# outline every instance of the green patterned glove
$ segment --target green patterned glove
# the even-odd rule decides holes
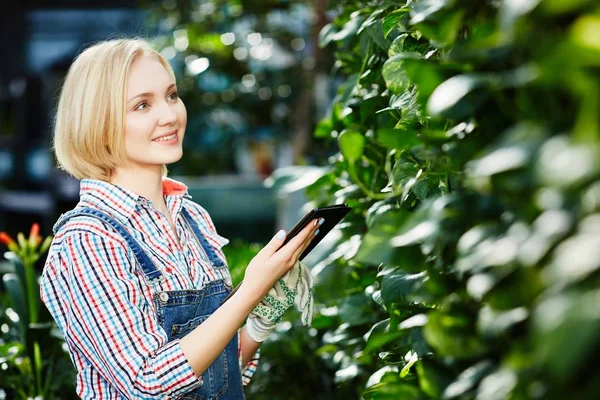
[[[254,309],[250,314],[247,320],[246,330],[251,339],[257,342],[262,342],[268,337],[271,331],[275,329],[277,323],[280,322],[286,310],[296,303],[302,311],[302,321],[304,325],[309,324],[312,319],[313,302],[312,293],[312,287],[313,279],[309,269],[303,264],[297,261],[297,264],[281,278]]]

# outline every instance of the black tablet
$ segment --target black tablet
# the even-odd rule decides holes
[[[351,208],[345,204],[341,204],[319,208],[314,208],[310,211],[287,233],[286,238],[281,247],[285,246],[289,241],[304,229],[309,222],[315,219],[324,218],[324,223],[318,228],[319,232],[300,256],[299,260],[304,259],[317,244],[347,215]]]
[[[284,246],[294,237],[310,222],[315,219],[324,218],[324,222],[319,228],[319,232],[300,256],[298,260],[301,260],[308,255],[313,248],[346,216],[351,209],[347,204],[338,204],[340,205],[326,206],[328,207],[315,208],[308,212],[287,234],[283,244],[280,248]],[[224,300],[223,303],[227,300],[238,290],[241,285],[241,281]]]

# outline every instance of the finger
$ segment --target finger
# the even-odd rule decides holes
[[[318,230],[321,224],[317,222],[317,225],[312,229],[311,233],[305,240],[299,248],[294,252],[293,256],[294,260],[300,259],[299,258],[310,245],[316,236]]]
[[[291,260],[293,255],[300,246],[312,235],[314,235],[314,232],[317,228],[318,224],[318,220],[314,220],[309,222],[305,228],[297,235],[292,239],[283,247],[277,252],[275,256],[280,258],[283,260]]]
[[[284,230],[280,230],[260,252],[263,256],[269,257],[273,254],[280,248],[284,241],[286,236],[286,232]]]

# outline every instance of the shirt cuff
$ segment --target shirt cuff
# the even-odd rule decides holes
[[[258,349],[254,356],[242,370],[242,382],[243,386],[244,386],[248,385],[252,377],[256,371],[258,366],[258,362],[260,357],[260,349]]]
[[[196,376],[193,370],[181,348],[179,340],[173,340],[154,353],[151,361],[153,365],[156,376],[162,387],[164,392],[169,394],[169,397],[176,397],[184,393],[191,391],[200,386],[203,382],[201,378]]]

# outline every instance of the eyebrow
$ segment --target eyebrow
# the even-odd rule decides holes
[[[126,102],[129,103],[136,99],[140,97],[153,97],[155,93],[151,92],[143,92],[145,93],[141,93],[131,98]],[[175,83],[171,83],[167,88],[165,92],[167,92],[176,87],[176,85]]]

